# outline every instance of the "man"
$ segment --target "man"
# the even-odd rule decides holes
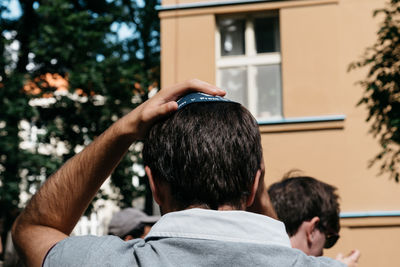
[[[304,176],[285,177],[282,181],[273,184],[269,187],[268,192],[273,206],[279,219],[284,222],[292,247],[299,249],[308,255],[317,256],[323,256],[323,248],[328,249],[335,245],[339,237],[340,224],[339,219],[340,210],[338,201],[337,188],[311,177]],[[360,255],[359,251],[356,250],[346,257],[340,255],[336,258],[351,266],[355,266]]]
[[[248,111],[240,105],[212,96],[223,96],[225,92],[209,84],[196,80],[192,80],[163,90],[116,122],[89,146],[66,163],[47,181],[32,199],[13,227],[14,240],[30,266],[82,266],[321,266],[343,266],[339,262],[326,258],[309,257],[300,251],[290,248],[290,242],[282,223],[265,215],[271,214],[263,178],[262,151],[257,123]],[[92,236],[68,237],[75,224],[103,182],[108,177],[132,142],[146,137],[143,156],[146,164],[145,168],[154,198],[164,215],[153,227],[145,239],[137,239],[126,242],[115,236],[96,237]],[[180,97],[196,90],[210,95],[190,95],[177,102]],[[246,207],[258,213],[245,212]]]
[[[149,232],[152,226],[156,223],[160,216],[149,216],[145,213],[135,208],[125,208],[114,214],[112,218],[108,227],[108,234],[118,236],[125,241],[128,241],[137,238],[144,238]]]

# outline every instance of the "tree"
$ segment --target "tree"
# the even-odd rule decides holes
[[[380,173],[389,173],[391,178],[399,183],[400,143],[400,0],[391,0],[385,7],[374,12],[374,17],[381,13],[384,17],[383,22],[381,23],[376,43],[372,47],[368,47],[361,60],[353,63],[349,66],[350,70],[357,68],[368,68],[369,70],[366,78],[358,83],[364,88],[364,93],[358,105],[365,105],[369,112],[368,116],[366,120],[372,122],[370,131],[379,141],[381,150],[370,163],[370,166],[377,162],[381,162]]]
[[[30,194],[65,161],[103,132],[110,124],[146,99],[150,89],[158,87],[159,79],[159,22],[155,8],[157,0],[146,1],[141,5],[132,0],[109,1],[105,0],[18,0],[21,7],[21,16],[14,18],[5,17],[9,1],[1,1],[0,6],[0,51],[3,56],[0,60],[0,206],[1,211],[16,209],[20,203],[19,197],[22,190]],[[135,144],[112,175],[111,184],[117,193],[116,199],[121,206],[129,206],[134,198],[146,193],[145,178],[133,170],[132,166],[134,162],[141,164],[140,145]],[[29,129],[38,129],[37,140],[26,147],[22,141],[24,123],[30,125]],[[132,31],[131,35],[126,38],[119,37],[121,27]],[[136,188],[132,183],[132,177],[137,177],[140,185]],[[97,197],[111,197],[101,191]]]
[[[20,147],[21,140],[19,122],[24,119],[28,119],[36,115],[33,109],[29,105],[27,96],[22,92],[23,80],[23,74],[18,71],[19,67],[15,59],[17,56],[15,49],[16,44],[12,40],[16,34],[12,31],[7,31],[8,28],[14,27],[16,23],[3,17],[0,22],[1,26],[0,43],[0,123],[0,225],[2,230],[9,229],[16,215],[19,201],[22,165],[30,156],[29,151],[23,151]],[[0,3],[0,11],[3,15],[7,10],[7,5],[4,1]],[[6,237],[6,231],[2,231],[1,235],[3,242]]]

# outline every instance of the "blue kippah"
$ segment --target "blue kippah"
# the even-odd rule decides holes
[[[203,93],[195,92],[197,93],[190,93],[184,96],[177,101],[178,106],[178,110],[189,104],[193,103],[202,102],[226,102],[237,103],[228,99],[218,96],[214,96]]]

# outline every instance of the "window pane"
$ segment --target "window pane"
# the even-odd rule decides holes
[[[257,53],[261,53],[276,52],[280,51],[279,34],[279,22],[278,17],[267,17],[265,18],[258,18],[254,19],[255,34],[256,40],[256,47]]]
[[[242,105],[247,106],[247,72],[246,68],[242,67],[236,68],[230,68],[220,69],[221,84],[221,88],[227,91],[226,97],[231,100],[237,102],[241,103]]]
[[[275,65],[271,65],[257,66],[256,69],[257,69],[256,82],[258,96],[257,101],[257,116],[255,117],[261,118],[282,117],[281,87],[281,82],[280,63]]]
[[[219,26],[221,38],[221,56],[239,55],[243,55],[245,51],[244,37],[245,23],[245,19],[223,19],[219,21]]]

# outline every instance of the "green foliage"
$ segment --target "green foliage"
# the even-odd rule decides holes
[[[159,86],[159,22],[155,8],[157,0],[144,1],[143,7],[133,0],[110,1],[106,0],[19,0],[23,14],[17,18],[10,18],[5,16],[9,2],[0,1],[0,211],[14,210],[20,202],[19,196],[22,189],[30,194],[52,173],[84,146],[92,141],[117,119],[146,99],[149,88]],[[115,197],[121,206],[129,206],[134,198],[146,193],[145,179],[133,171],[132,166],[133,162],[141,163],[141,150],[131,149],[111,177],[112,186],[120,194]],[[33,138],[28,132],[33,129],[38,129],[37,140],[32,140],[30,147],[21,141],[23,136]],[[118,27],[126,27],[134,30],[129,37],[121,39],[118,35]],[[49,80],[48,73],[65,82],[66,90],[55,90],[60,86]],[[141,183],[140,187],[133,187],[132,176],[138,176]],[[37,91],[27,91],[22,88],[28,84]],[[112,197],[100,191],[98,197]],[[64,150],[56,149],[60,144],[64,145]],[[22,129],[27,124],[34,128]],[[39,99],[43,104],[36,104]]]
[[[371,161],[371,165],[378,161],[381,162],[381,173],[389,173],[391,178],[399,183],[400,143],[400,38],[400,0],[391,0],[384,9],[376,10],[373,16],[380,15],[385,16],[379,28],[377,41],[373,46],[368,48],[360,61],[352,63],[349,68],[351,69],[368,67],[369,70],[366,78],[358,83],[364,88],[364,94],[358,105],[365,105],[369,112],[367,120],[372,122],[371,133],[378,138],[382,149],[378,155]]]

